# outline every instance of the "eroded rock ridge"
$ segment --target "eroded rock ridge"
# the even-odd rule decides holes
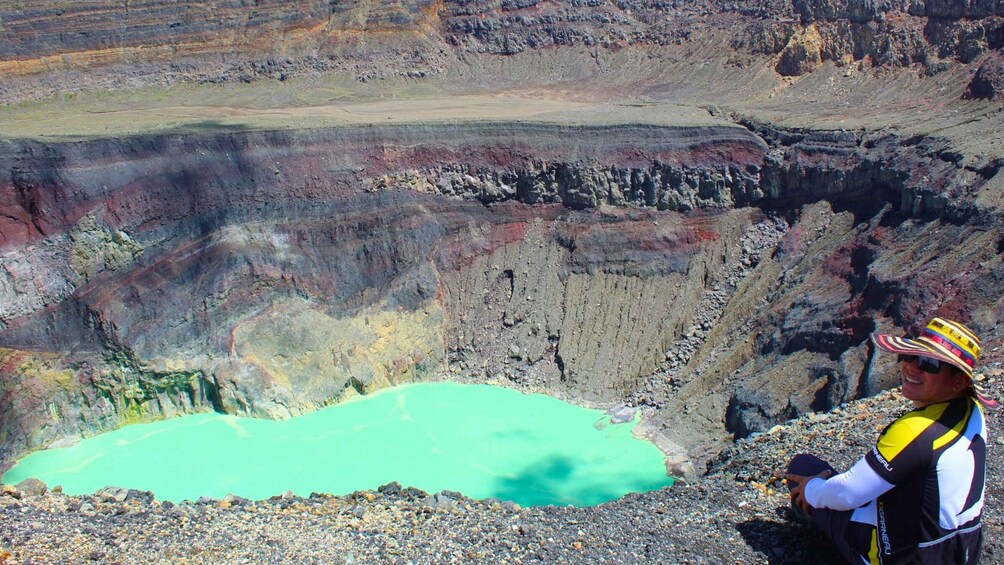
[[[130,422],[205,410],[282,419],[398,383],[437,378],[501,383],[599,405],[629,404],[645,411],[643,430],[666,450],[671,473],[693,474],[726,443],[812,410],[824,410],[895,385],[886,359],[874,356],[867,337],[874,330],[905,331],[934,313],[964,319],[991,344],[1002,338],[1000,196],[1004,191],[999,78],[1004,10],[998,2],[885,2],[468,3],[372,5],[305,2],[295,10],[281,3],[147,3],[34,3],[31,9],[0,13],[13,40],[0,46],[1,96],[11,114],[0,147],[0,461],[5,464],[29,450]],[[331,124],[329,103],[385,95],[384,90],[450,97],[457,91],[512,95],[515,105],[553,96],[577,110],[490,118],[379,116]],[[58,103],[75,109],[72,93],[128,86],[134,93],[55,138],[31,129],[54,85],[68,85]],[[255,107],[162,105],[142,90],[174,85],[213,101],[224,95],[206,84],[245,88],[309,116],[276,126]],[[183,116],[177,125],[147,129],[103,115],[143,111]],[[199,116],[216,111],[233,122],[187,118],[179,107]]]

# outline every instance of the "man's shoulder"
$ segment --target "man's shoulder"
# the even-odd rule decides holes
[[[901,448],[913,442],[922,435],[926,433],[930,435],[932,440],[953,428],[971,412],[970,405],[965,398],[931,405],[909,411],[890,424],[881,434],[878,442],[878,446],[897,446]]]
[[[940,418],[944,412],[944,406],[940,406],[940,410],[937,405],[926,407],[922,409],[912,410],[891,423],[882,433],[879,440],[880,444],[905,445],[912,442]]]

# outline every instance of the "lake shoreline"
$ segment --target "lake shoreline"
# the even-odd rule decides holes
[[[275,421],[221,414],[193,414],[161,421],[129,425],[62,448],[36,451],[22,459],[0,479],[12,484],[31,477],[62,487],[65,494],[90,494],[109,484],[152,492],[157,500],[173,502],[232,496],[261,500],[288,491],[304,497],[315,491],[343,495],[397,481],[432,492],[450,489],[478,499],[492,497],[528,505],[545,504],[587,506],[615,499],[629,492],[649,491],[672,483],[664,472],[664,455],[656,445],[634,434],[638,411],[632,408],[607,413],[550,397],[487,384],[461,384],[443,381],[396,386],[286,420]]]
[[[185,559],[193,563],[240,562],[431,562],[456,561],[491,562],[601,562],[634,563],[658,561],[702,563],[739,562],[797,563],[833,555],[831,546],[819,533],[788,522],[787,494],[775,471],[801,449],[827,454],[838,469],[848,466],[867,449],[881,427],[907,408],[903,399],[895,391],[851,403],[831,413],[810,414],[735,444],[711,464],[708,472],[692,481],[590,507],[527,507],[495,500],[473,500],[452,492],[427,493],[393,484],[344,496],[276,497],[266,501],[206,500],[177,504],[160,503],[142,492],[111,489],[87,496],[71,496],[46,490],[33,493],[7,485],[0,496],[0,522],[7,526],[0,536],[0,562],[5,554],[12,562],[97,560],[135,563]],[[988,415],[991,437],[988,453],[987,503],[984,512],[984,558],[988,563],[1004,553],[1001,531],[1002,457],[995,435],[1001,428],[1000,412]]]

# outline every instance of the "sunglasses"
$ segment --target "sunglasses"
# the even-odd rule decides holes
[[[925,373],[934,374],[940,373],[942,367],[945,363],[939,360],[924,356],[899,354],[898,357],[898,362],[903,363],[911,363],[916,361],[918,368]]]

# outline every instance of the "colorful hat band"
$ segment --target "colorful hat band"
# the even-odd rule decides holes
[[[959,358],[963,362],[971,368],[975,365],[975,361],[971,355],[957,346],[957,345],[941,336],[929,330],[925,329],[923,333],[923,338],[939,345],[943,347]]]
[[[963,325],[956,322],[950,323],[940,318],[933,318],[926,328],[927,331],[933,331],[952,341],[972,354],[974,358],[979,356],[980,350],[978,338],[967,328]]]

